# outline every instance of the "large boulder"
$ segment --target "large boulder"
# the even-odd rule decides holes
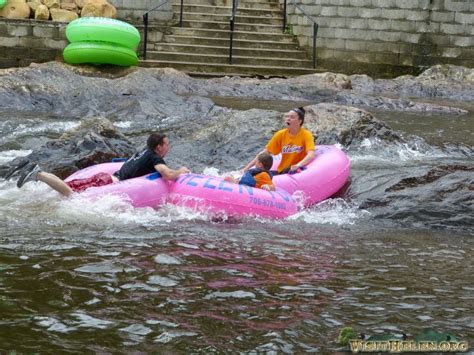
[[[30,7],[32,12],[35,13],[38,6],[43,5],[41,1],[42,0],[31,0],[27,2],[28,6]]]
[[[11,19],[24,19],[29,18],[31,11],[30,7],[28,5],[25,0],[9,0],[5,6],[0,10],[0,17],[3,17]]]
[[[79,9],[82,9],[84,6],[86,2],[86,0],[74,0],[74,1]]]
[[[214,121],[194,130],[188,134],[182,131],[178,141],[173,141],[173,154],[187,156],[190,167],[195,161],[204,166],[217,166],[225,170],[232,170],[242,166],[251,159],[262,149],[275,132],[285,127],[283,120],[284,114],[268,110],[253,109],[248,111],[229,110],[222,112]],[[340,144],[346,147],[353,145],[359,146],[365,139],[380,139],[385,141],[404,142],[403,138],[388,126],[377,119],[367,111],[352,107],[324,103],[305,107],[306,115],[304,126],[314,134],[317,144]]]
[[[60,7],[60,1],[58,0],[42,0],[43,4],[47,6],[49,9],[53,9],[54,8],[59,9]]]
[[[48,7],[44,5],[40,5],[36,8],[35,13],[35,17],[33,17],[37,20],[49,20],[50,16],[50,13]]]
[[[111,122],[103,118],[91,118],[83,121],[78,127],[63,134],[59,139],[47,142],[44,146],[25,157],[15,159],[8,164],[0,167],[0,177],[4,177],[9,175],[14,171],[13,175],[21,174],[21,168],[25,166],[25,163],[39,163],[43,170],[51,172],[63,179],[78,170],[99,163],[109,162],[114,158],[130,157],[135,151],[135,149],[125,136],[114,127]]]
[[[332,144],[339,143],[345,146],[349,146],[355,143],[360,144],[364,139],[371,138],[379,138],[388,141],[394,141],[399,142],[404,141],[402,137],[387,125],[374,117],[371,113],[359,108],[334,104],[324,103],[305,107],[306,113],[304,126],[314,134],[318,144]]]
[[[104,0],[86,0],[82,8],[81,13],[81,17],[106,17],[115,18],[117,13],[115,7]]]
[[[66,10],[77,13],[80,13],[77,5],[74,0],[62,0],[60,4],[60,8]]]
[[[78,18],[78,14],[75,12],[62,9],[54,8],[50,9],[51,17],[53,21],[62,22],[70,22]]]

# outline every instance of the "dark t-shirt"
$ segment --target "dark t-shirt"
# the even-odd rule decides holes
[[[114,174],[116,176],[121,180],[124,180],[133,178],[156,172],[155,167],[157,164],[161,164],[166,165],[165,161],[155,153],[148,149],[146,149],[143,151],[135,154],[129,159],[125,162],[119,171]]]

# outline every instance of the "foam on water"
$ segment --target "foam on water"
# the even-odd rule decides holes
[[[32,151],[30,150],[6,150],[8,151],[4,151],[0,152],[0,165],[6,164],[7,163],[18,157],[23,157],[28,155],[32,153]]]
[[[191,209],[187,207],[165,204],[156,209],[152,208],[135,208],[126,200],[118,196],[108,195],[94,201],[89,200],[79,194],[69,198],[64,198],[44,184],[37,182],[25,184],[21,190],[17,188],[14,181],[8,181],[0,180],[0,213],[17,215],[21,212],[23,218],[30,218],[53,221],[57,225],[71,224],[101,227],[113,226],[117,228],[124,227],[131,228],[138,226],[146,228],[168,225],[173,222],[190,221],[222,222],[228,220],[228,216],[223,213],[217,216],[198,210]],[[286,219],[281,221],[256,217],[248,217],[242,220],[250,219],[264,224],[269,223],[285,223],[285,221],[300,221],[313,224],[330,224],[339,225],[352,224],[356,221],[369,215],[368,211],[360,210],[356,204],[340,199],[331,199],[304,210]]]
[[[175,221],[202,220],[208,220],[207,216],[196,211],[177,206],[166,204],[156,209],[148,207],[140,208],[135,208],[127,201],[118,196],[107,195],[95,201],[91,201],[79,195],[61,201],[61,210],[60,217],[63,221],[90,225],[103,226],[111,225],[116,226],[140,226],[148,228],[165,225]]]
[[[401,161],[416,161],[428,159],[435,159],[452,157],[452,153],[448,154],[439,148],[428,145],[422,140],[418,138],[406,143],[392,143],[388,144],[384,141],[377,138],[365,138],[359,147],[359,148],[350,154],[350,158],[353,163],[358,162],[373,161],[390,162],[394,161],[398,163]],[[459,156],[460,158],[465,157],[460,152]]]
[[[345,201],[344,199],[338,198],[334,199],[329,199],[317,204],[289,217],[288,220],[297,221],[304,221],[305,223],[316,224],[348,225],[354,224],[358,221],[369,217],[371,215],[368,211],[360,209],[358,205],[354,203]]]
[[[9,132],[4,132],[5,135],[4,138],[8,138],[19,137],[26,135],[43,135],[53,133],[61,134],[77,127],[81,124],[77,121],[51,121],[43,123],[42,121],[37,121],[41,123],[35,125],[35,122],[29,122],[26,124],[20,124],[13,130]]]

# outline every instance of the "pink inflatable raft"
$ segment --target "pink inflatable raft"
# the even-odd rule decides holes
[[[321,201],[335,194],[348,180],[350,168],[350,163],[347,157],[341,150],[334,146],[316,146],[316,158],[302,171],[291,175],[287,174],[275,176],[273,180],[277,190],[269,192],[264,190],[226,182],[221,178],[195,174],[182,174],[176,182],[165,181],[156,173],[100,187],[90,188],[80,194],[93,200],[109,194],[121,196],[126,199],[135,207],[158,207],[164,203],[171,203],[176,205],[188,207],[212,214],[224,214],[228,216],[241,216],[250,215],[274,218],[284,218],[296,213],[299,209]],[[106,163],[89,167],[81,170],[68,177],[66,181],[74,179],[89,177],[99,172],[104,172],[112,174],[119,169],[123,163]],[[274,158],[274,169],[278,165],[279,157]],[[295,199],[296,194],[304,198]]]

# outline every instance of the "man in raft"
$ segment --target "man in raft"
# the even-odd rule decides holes
[[[275,155],[281,153],[282,157],[276,173],[278,174],[293,173],[297,172],[303,167],[310,163],[315,158],[315,147],[313,135],[310,131],[302,127],[304,120],[305,110],[301,107],[290,110],[286,115],[285,122],[288,127],[278,131],[270,140],[262,151],[258,153],[256,157],[243,168],[243,172],[245,172],[255,165],[258,159],[258,155],[262,153],[269,153]]]
[[[63,195],[68,196],[75,192],[79,192],[91,187],[96,187],[111,184],[116,182],[141,176],[156,172],[160,173],[163,179],[170,180],[176,180],[180,174],[190,173],[189,168],[183,167],[176,170],[168,168],[163,159],[169,151],[170,145],[168,137],[162,133],[152,133],[147,140],[147,148],[144,150],[135,154],[122,165],[121,169],[112,175],[105,173],[99,173],[88,178],[82,179],[77,179],[66,182],[55,175],[47,172],[42,171],[38,165],[33,165],[24,173],[20,177],[17,183],[17,187],[21,188],[26,182],[33,181],[40,181],[45,183]]]

